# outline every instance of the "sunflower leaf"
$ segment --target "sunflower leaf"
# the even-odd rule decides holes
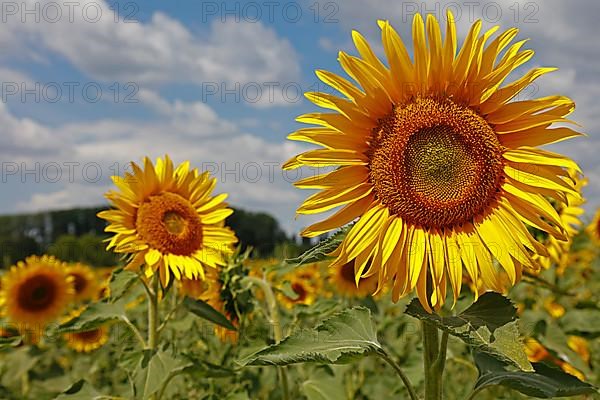
[[[575,377],[560,370],[542,363],[533,363],[533,372],[509,370],[510,365],[501,361],[494,357],[487,354],[475,351],[474,358],[479,371],[479,377],[475,385],[474,390],[478,391],[490,386],[501,385],[518,391],[528,396],[539,398],[553,398],[598,393],[596,387],[581,381]]]
[[[576,333],[600,333],[600,310],[594,309],[573,309],[568,312],[561,318],[560,323],[563,327],[565,332]]]
[[[481,296],[478,300],[457,316],[443,317],[435,313],[427,313],[416,298],[411,301],[405,311],[409,315],[433,324],[439,328],[460,339],[471,347],[479,351],[484,352],[504,362],[510,363],[525,371],[534,371],[528,360],[521,342],[517,324],[516,309],[506,297],[496,293],[488,292]]]
[[[196,315],[208,321],[212,322],[229,330],[236,331],[237,329],[226,316],[221,313],[204,301],[200,300],[195,300],[191,298],[186,297],[183,302],[184,306],[191,312]]]
[[[80,380],[74,383],[67,389],[61,394],[56,397],[56,400],[100,400],[112,398],[110,396],[106,396],[102,395],[90,384],[84,379],[80,379]]]
[[[381,352],[382,348],[377,339],[375,328],[371,320],[371,315],[368,309],[360,307],[356,307],[333,315],[331,318],[325,320],[315,328],[308,331],[304,330],[293,334],[285,339],[281,343],[267,347],[238,361],[242,365],[285,365],[304,362],[317,362],[333,364],[339,364],[348,362],[355,358]]]
[[[302,390],[308,400],[334,400],[347,398],[342,380],[338,377],[326,377],[316,377],[308,380],[302,383]]]
[[[61,334],[59,333],[78,332],[89,331],[98,328],[108,322],[119,320],[125,318],[125,305],[121,302],[113,303],[99,302],[91,305],[87,308],[78,316],[60,325],[55,329],[54,333]]]
[[[141,357],[137,368],[133,374],[133,378],[135,390],[135,399],[139,399],[144,400],[159,392],[162,388],[172,377],[185,371],[185,369],[191,367],[192,363],[186,360],[178,359],[168,352],[160,350],[155,352],[151,350],[144,350]]]
[[[321,241],[298,257],[286,260],[286,263],[294,265],[297,267],[305,264],[312,263],[324,260],[330,257],[329,254],[338,248],[351,228],[353,224],[351,224],[342,228],[331,236]]]
[[[115,302],[125,295],[138,279],[138,275],[131,271],[125,270],[123,268],[113,271],[109,284],[110,290],[110,301]]]

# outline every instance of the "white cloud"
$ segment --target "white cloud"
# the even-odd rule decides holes
[[[235,84],[244,85],[277,82],[281,85],[291,82],[298,82],[300,71],[298,57],[288,40],[277,36],[274,30],[258,22],[214,21],[204,32],[192,32],[180,22],[161,12],[155,12],[148,22],[127,22],[114,20],[114,13],[104,0],[85,0],[77,3],[71,18],[64,3],[50,1],[29,0],[15,4],[18,9],[15,14],[3,15],[6,21],[0,34],[0,43],[11,44],[1,57],[8,57],[19,51],[19,56],[47,60],[48,52],[60,55],[89,77],[106,82],[134,82],[143,87],[174,83],[202,85],[227,84],[227,88],[234,88]],[[248,103],[261,107],[290,104],[281,94],[281,90],[276,90],[274,100],[270,102],[267,95],[263,96],[257,101]],[[62,17],[54,21],[54,13],[43,11],[48,4],[57,4],[62,11]],[[32,9],[39,7],[40,21],[36,23],[32,19],[36,17],[22,13],[24,9]],[[97,6],[101,11],[101,17],[96,21],[93,11]],[[28,53],[21,52],[24,47]]]
[[[21,135],[16,143],[34,142],[40,152],[31,152],[31,148],[24,148],[22,153],[4,154],[2,161],[22,163],[31,171],[33,163],[41,165],[38,170],[51,163],[56,163],[63,168],[61,180],[44,184],[44,177],[42,172],[42,186],[35,182],[34,194],[17,204],[14,211],[36,211],[45,209],[104,204],[103,194],[110,185],[108,176],[123,173],[130,161],[139,162],[145,155],[154,158],[168,153],[177,163],[189,159],[193,166],[212,172],[219,182],[217,191],[230,193],[230,203],[245,209],[267,211],[277,216],[287,231],[294,232],[300,228],[300,223],[293,221],[293,214],[304,195],[291,185],[292,175],[289,180],[281,171],[281,164],[304,148],[292,142],[270,142],[260,137],[247,133],[238,125],[220,118],[209,106],[197,102],[167,101],[155,93],[148,91],[139,96],[141,102],[160,111],[160,117],[153,121],[110,119],[65,124],[57,127],[46,127],[32,120],[20,120],[13,117],[6,108],[0,106],[0,124],[4,121],[10,122],[10,131],[19,132],[29,125],[30,139],[25,141]],[[9,181],[23,178],[19,174],[9,177]],[[70,173],[68,165],[75,165]]]

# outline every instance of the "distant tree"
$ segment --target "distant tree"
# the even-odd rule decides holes
[[[277,245],[288,241],[286,234],[281,228],[277,220],[270,215],[262,212],[256,213],[236,209],[234,213],[228,218],[226,222],[236,233],[240,241],[244,247],[249,246],[253,246],[255,255],[264,257],[272,255]]]
[[[105,246],[107,245],[103,242],[103,238],[94,234],[86,234],[79,237],[72,235],[61,235],[48,249],[48,253],[64,261],[71,262],[83,262],[90,265],[97,266],[109,266],[117,264],[117,257],[111,252],[106,251]]]
[[[36,254],[40,254],[41,250],[39,245],[33,238],[21,235],[15,236],[0,236],[0,262],[3,267],[7,268],[19,261],[24,259],[28,256]]]

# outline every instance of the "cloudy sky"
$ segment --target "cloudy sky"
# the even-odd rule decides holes
[[[595,0],[565,1],[478,1],[406,2],[382,0],[295,1],[108,1],[2,1],[0,39],[0,169],[1,186],[0,214],[104,204],[102,195],[110,186],[109,175],[122,174],[129,161],[169,154],[178,162],[188,159],[199,168],[212,171],[220,182],[217,190],[230,192],[233,206],[271,212],[290,233],[309,223],[307,219],[294,220],[294,210],[306,194],[291,187],[296,173],[282,174],[280,164],[304,148],[284,138],[298,126],[293,117],[312,109],[299,93],[322,88],[312,72],[318,68],[341,72],[335,60],[339,49],[351,51],[351,29],[359,30],[380,50],[377,19],[389,19],[405,39],[410,37],[410,22],[415,12],[443,14],[448,6],[455,14],[461,39],[473,21],[482,18],[485,26],[520,27],[520,38],[531,38],[526,46],[536,51],[536,58],[525,67],[557,66],[560,70],[539,80],[538,84],[528,89],[530,97],[556,93],[569,95],[578,103],[574,118],[589,137],[554,146],[579,161],[591,181],[586,191],[589,211],[600,205],[599,108],[600,89],[599,2]]]

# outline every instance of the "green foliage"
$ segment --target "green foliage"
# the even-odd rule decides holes
[[[47,253],[56,257],[61,260],[69,262],[80,262],[99,267],[116,265],[118,261],[118,257],[114,253],[106,251],[106,244],[103,238],[94,234],[86,234],[81,236],[67,235],[60,235],[53,244],[48,248]]]
[[[122,267],[113,271],[109,284],[110,294],[110,301],[115,302],[119,300],[130,290],[133,285],[137,283],[138,279],[138,274],[131,271],[124,270]]]
[[[516,309],[508,299],[499,294],[490,292],[483,295],[472,305],[457,316],[443,317],[434,313],[429,313],[423,309],[418,300],[414,299],[408,306],[405,312],[413,317],[431,322],[440,329],[463,340],[466,344],[478,351],[491,355],[503,361],[511,363],[525,371],[531,371],[532,367],[528,360],[521,342],[516,320]]]
[[[22,234],[14,235],[7,235],[0,235],[0,265],[7,268],[19,261],[31,255],[40,254],[41,250],[41,246],[39,244],[34,238],[26,236]]]
[[[480,374],[475,386],[475,390],[480,391],[488,387],[498,385],[505,386],[518,391],[528,396],[539,398],[549,398],[582,395],[598,393],[596,389],[590,384],[582,382],[577,378],[558,369],[542,363],[533,363],[533,372],[509,370],[509,365],[498,360],[484,353],[475,352],[474,357]]]
[[[270,346],[246,357],[238,362],[242,365],[286,365],[304,362],[343,363],[348,362],[356,357],[372,354],[382,350],[377,338],[375,329],[372,322],[370,311],[365,308],[353,308],[334,315],[312,330],[296,332],[278,344]]]
[[[328,258],[330,253],[337,249],[342,242],[352,225],[347,225],[329,237],[321,241],[316,245],[308,250],[298,257],[286,260],[290,264],[294,264],[297,266],[322,261]]]
[[[274,250],[277,245],[288,241],[286,234],[281,228],[277,220],[267,213],[255,213],[239,209],[235,209],[233,214],[227,218],[226,222],[236,233],[244,247],[248,246],[255,249],[256,256],[268,256],[273,254]]]
[[[56,333],[63,333],[89,331],[97,328],[108,322],[127,319],[123,302],[112,303],[102,302],[92,304],[88,307],[78,316],[60,325],[55,329]]]
[[[191,312],[201,318],[214,323],[218,325],[234,331],[236,330],[235,326],[222,314],[204,301],[200,300],[196,300],[186,297],[183,303],[186,308]]]
[[[153,395],[159,393],[168,382],[175,376],[181,373],[187,368],[192,366],[191,362],[176,357],[171,352],[159,350],[155,352],[148,350],[144,350],[141,354],[138,365],[133,373],[134,395],[134,399],[144,400],[148,399]]]

